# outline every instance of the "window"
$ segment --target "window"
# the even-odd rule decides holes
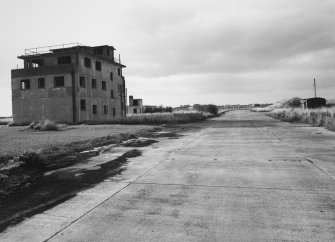
[[[108,114],[108,109],[107,105],[103,105],[103,107],[104,115]]]
[[[21,86],[20,84],[21,90],[31,89],[30,88],[30,80],[28,79],[23,79],[25,80],[21,80]]]
[[[86,109],[86,100],[80,100],[80,107],[81,111],[85,111]]]
[[[115,117],[116,113],[116,111],[114,107],[113,109],[113,117]]]
[[[96,70],[101,71],[101,62],[97,61],[96,61],[95,65],[96,63],[95,67],[96,65]]]
[[[113,81],[113,72],[110,72],[110,80]]]
[[[115,91],[111,90],[111,99],[115,98],[114,97],[114,92]]]
[[[85,77],[81,76],[80,77],[80,87],[86,88],[84,87],[86,87],[85,82]]]
[[[92,79],[92,89],[93,89],[97,88],[97,84],[96,79]]]
[[[91,66],[91,59],[87,57],[84,58],[84,63],[85,67],[86,67],[90,68]]]
[[[54,77],[54,87],[64,87],[64,76],[57,76],[59,77]]]
[[[107,56],[111,55],[110,54],[110,51],[108,47],[107,49]]]
[[[104,81],[102,81],[102,90],[106,90],[106,82]]]
[[[42,89],[45,88],[45,78],[38,78],[38,88]]]
[[[118,76],[121,76],[121,68],[118,68]]]
[[[62,57],[58,57],[57,60],[57,64],[59,65],[66,64],[70,64],[71,62],[71,56],[60,56]]]
[[[120,84],[118,84],[118,94],[121,95],[122,93],[122,85]]]
[[[97,105],[93,105],[92,108],[93,115],[94,113],[96,116],[97,112]]]
[[[133,113],[136,114],[137,114],[137,109],[135,109],[137,108],[133,109]]]

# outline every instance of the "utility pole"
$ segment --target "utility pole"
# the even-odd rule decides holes
[[[316,81],[314,77],[314,89],[315,99],[316,97]]]

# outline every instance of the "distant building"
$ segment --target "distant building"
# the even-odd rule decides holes
[[[301,107],[304,108],[318,108],[325,107],[327,103],[326,99],[318,97],[314,97],[316,98],[301,99]]]
[[[127,106],[127,114],[131,115],[136,114],[144,113],[145,110],[143,104],[143,100],[141,99],[134,99],[133,96],[129,96],[129,106]]]
[[[75,123],[82,122],[88,120],[107,120],[126,115],[126,107],[125,80],[122,74],[122,70],[125,66],[121,64],[120,60],[114,58],[114,47],[106,45],[90,47],[77,44],[68,44],[64,45],[30,49],[26,49],[24,55],[17,57],[24,61],[24,69],[15,69],[11,71],[12,87],[12,100],[13,118],[15,123],[28,122],[49,119],[60,122]]]

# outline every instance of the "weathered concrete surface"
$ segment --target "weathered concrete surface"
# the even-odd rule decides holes
[[[132,159],[123,173],[109,179],[95,187],[79,194],[72,199],[5,231],[0,236],[0,241],[198,241],[335,241],[335,158],[334,146],[335,134],[320,128],[309,127],[301,124],[290,124],[277,121],[262,114],[245,111],[236,111],[198,125],[202,127],[201,131],[191,132],[177,140],[164,140],[143,149],[143,156]]]

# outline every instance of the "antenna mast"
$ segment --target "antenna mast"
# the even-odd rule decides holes
[[[316,97],[316,81],[314,77],[314,89],[315,99]]]

